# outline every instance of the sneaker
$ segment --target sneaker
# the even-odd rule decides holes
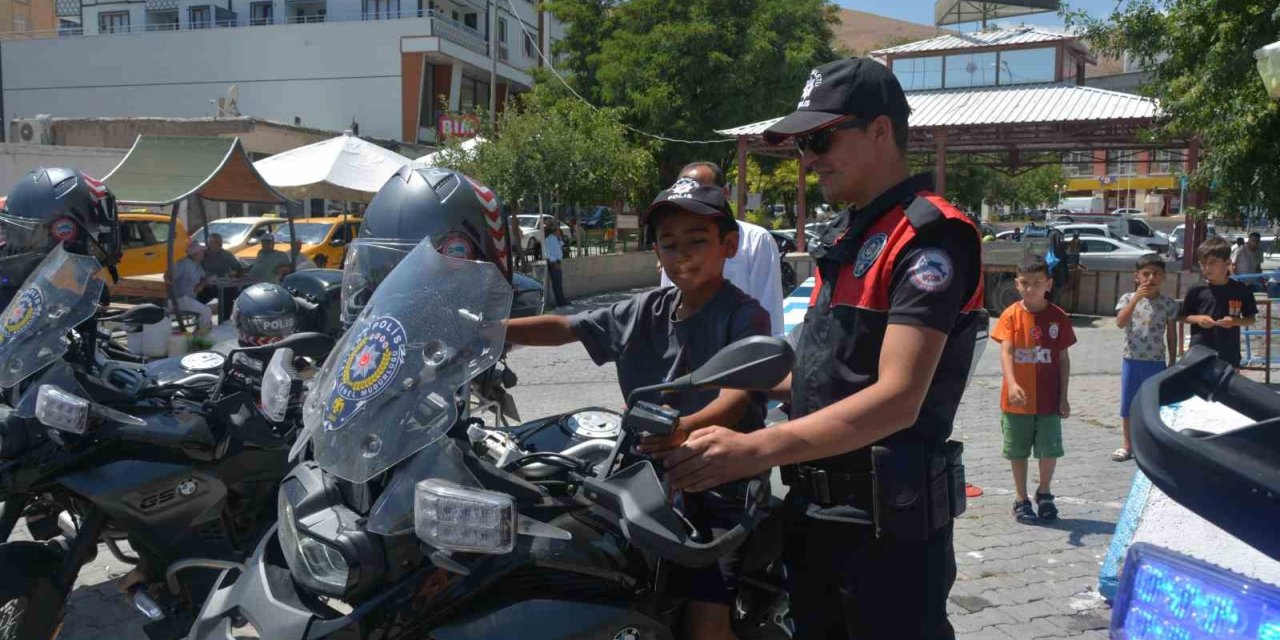
[[[1056,520],[1058,516],[1058,510],[1054,502],[1054,495],[1047,493],[1041,493],[1037,491],[1035,495],[1037,506],[1039,519],[1049,521]]]
[[[1016,521],[1023,523],[1034,523],[1037,519],[1037,515],[1029,498],[1015,503],[1012,512]]]

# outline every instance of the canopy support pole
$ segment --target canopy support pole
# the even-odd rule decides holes
[[[747,167],[748,141],[746,136],[738,136],[737,141],[737,151],[736,155],[737,165],[737,181],[736,215],[739,220],[745,220],[745,211],[747,203]]]
[[[937,194],[941,196],[945,196],[946,168],[946,132],[945,131],[939,131],[935,139],[935,185],[934,189]]]
[[[807,217],[807,199],[806,168],[801,157],[796,160],[798,164],[796,235],[796,246],[798,252],[806,252],[806,240],[805,229]]]

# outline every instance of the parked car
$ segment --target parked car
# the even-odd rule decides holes
[[[300,253],[314,261],[319,254],[326,256],[328,268],[341,268],[344,261],[347,245],[357,236],[361,222],[361,218],[349,216],[347,217],[307,218],[294,220],[292,226],[293,232],[302,242]],[[286,224],[276,228],[273,234],[277,250],[289,252],[291,243],[290,226]],[[253,264],[261,248],[259,241],[235,254],[246,264]]]
[[[995,234],[996,240],[1009,241],[1016,241],[1021,239],[1021,230],[1014,230],[1006,230]]]
[[[231,217],[210,221],[207,226],[207,233],[221,235],[224,249],[234,254],[260,241],[261,237],[273,232],[278,226],[286,223],[287,219],[274,217]],[[190,239],[193,242],[207,243],[206,227],[201,227],[191,234]]]
[[[779,253],[784,255],[793,252],[797,251],[796,234],[796,229],[785,229],[783,230],[770,230],[769,233],[774,239],[778,246]],[[806,230],[806,248],[811,247],[819,241],[820,236],[818,233]]]
[[[1116,238],[1140,246],[1146,246],[1159,253],[1166,254],[1170,251],[1170,240],[1164,233],[1154,230],[1145,220],[1138,218],[1114,218],[1095,222],[1082,222],[1058,224],[1053,225],[1068,236],[1075,233]]]
[[[1109,214],[1113,216],[1141,216],[1145,215],[1145,212],[1139,209],[1131,208],[1117,208]]]
[[[580,214],[578,218],[579,224],[588,229],[607,228],[612,227],[615,223],[616,217],[614,211],[611,207],[601,205],[597,206],[586,212]]]
[[[544,234],[543,229],[546,222],[551,221],[558,224],[566,244],[573,244],[573,235],[569,227],[552,216],[544,214],[519,214],[516,218],[523,236],[524,249],[527,255],[536,259],[541,256],[542,245],[544,241]]]
[[[1081,236],[1080,264],[1090,270],[1097,271],[1115,271],[1132,272],[1138,259],[1144,255],[1156,253],[1149,248],[1135,245],[1113,238],[1098,236]]]
[[[170,235],[170,216],[161,214],[141,213],[132,212],[119,214],[120,223],[122,258],[116,269],[120,276],[124,277],[162,273],[167,270],[168,251],[167,247]],[[177,234],[174,244],[174,261],[182,259],[185,255],[188,244],[186,231],[181,221],[176,221]]]
[[[1168,236],[1171,249],[1171,255],[1176,259],[1181,258],[1183,249],[1184,239],[1186,228],[1186,224],[1178,224]],[[1214,223],[1209,223],[1207,230],[1207,237],[1218,237]]]

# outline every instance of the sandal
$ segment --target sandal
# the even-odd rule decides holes
[[[1049,521],[1056,520],[1058,516],[1058,510],[1054,502],[1054,495],[1047,493],[1041,493],[1037,491],[1035,495],[1039,519]]]
[[[1124,462],[1132,459],[1132,455],[1131,451],[1122,447],[1117,449],[1111,453],[1110,457],[1113,462]]]
[[[1037,519],[1037,515],[1029,499],[1015,502],[1012,511],[1014,517],[1016,521],[1026,524],[1034,523]]]

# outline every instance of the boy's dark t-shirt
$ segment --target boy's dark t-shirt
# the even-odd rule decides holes
[[[622,393],[626,396],[634,389],[669,381],[694,370],[727,345],[745,337],[771,334],[768,313],[751,297],[727,281],[720,290],[691,317],[678,321],[674,319],[682,295],[678,288],[667,287],[640,293],[607,308],[575,314],[569,318],[570,326],[597,365],[615,361]],[[706,389],[673,394],[643,394],[637,399],[672,406],[686,416],[705,407],[718,397],[719,389]],[[763,426],[764,399],[760,395],[737,429],[750,432]]]
[[[1207,315],[1216,320],[1228,316],[1239,317],[1253,317],[1257,315],[1257,308],[1253,293],[1247,285],[1235,280],[1229,280],[1224,285],[1201,283],[1194,286],[1186,293],[1179,315],[1185,317],[1195,315]],[[1201,344],[1215,349],[1223,359],[1236,366],[1241,364],[1240,341],[1240,327],[1227,328],[1215,327],[1207,329],[1191,324],[1190,345]]]

